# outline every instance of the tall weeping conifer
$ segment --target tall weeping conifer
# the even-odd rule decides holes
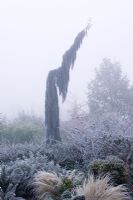
[[[87,34],[88,28],[89,30],[90,25],[89,24],[86,28],[79,33],[78,34],[74,41],[74,42],[71,47],[67,50],[63,56],[61,66],[56,69],[49,71],[46,84],[45,104],[45,116],[46,134],[46,138],[47,144],[51,144],[56,142],[57,141],[61,141],[61,139],[59,127],[59,112],[58,97],[58,93],[57,88],[59,91],[59,95],[61,95],[64,103],[64,101],[65,101],[68,89],[69,77],[70,68],[73,68],[76,58],[76,56],[77,52],[81,45],[84,38]]]

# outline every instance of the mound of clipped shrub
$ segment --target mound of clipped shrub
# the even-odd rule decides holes
[[[108,174],[112,179],[114,183],[118,185],[121,184],[127,184],[129,181],[129,176],[127,167],[125,165],[124,161],[123,161],[120,159],[116,157],[109,157],[106,159],[98,159],[91,162],[89,166],[89,171],[95,175],[96,176]]]

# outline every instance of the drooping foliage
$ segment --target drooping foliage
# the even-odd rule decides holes
[[[81,45],[83,40],[87,33],[87,31],[90,26],[88,25],[86,28],[79,33],[78,34],[74,41],[74,42],[71,47],[67,50],[63,56],[61,66],[56,69],[50,71],[47,78],[46,88],[45,103],[45,123],[47,131],[47,136],[46,134],[47,139],[47,143],[52,143],[56,141],[61,141],[61,139],[59,129],[59,114],[58,95],[58,89],[59,91],[59,95],[61,95],[63,100],[64,101],[65,101],[67,94],[69,79],[70,68],[73,68],[76,57],[77,52]]]

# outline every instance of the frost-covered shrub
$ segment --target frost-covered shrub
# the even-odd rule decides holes
[[[96,139],[94,146],[95,152],[95,156],[96,158],[100,158],[104,159],[108,156],[116,156],[118,157],[124,161],[126,161],[127,158],[131,150],[131,149],[133,138],[128,138],[130,139],[121,136],[117,137],[119,136],[106,135],[102,135],[102,136]]]
[[[12,144],[4,145],[6,144],[0,145],[0,163],[6,163],[6,164],[12,161],[19,160],[27,158],[29,158],[31,154],[36,154],[38,151],[39,145],[37,144],[27,144],[29,143],[22,145],[23,144],[10,145]]]
[[[27,163],[23,161],[24,162],[18,163],[15,165],[9,166],[5,166],[2,168],[0,182],[0,186],[2,189],[4,193],[5,199],[8,195],[10,198],[11,200],[12,196],[15,196],[27,198],[32,196],[30,191],[32,190],[31,185],[30,183],[35,172],[35,169],[30,166],[31,165]],[[12,190],[12,194],[11,192]]]
[[[34,175],[39,171],[43,171],[52,172],[61,175],[62,179],[64,176],[65,183],[67,186],[72,185],[67,182],[65,177],[71,179],[73,184],[74,188],[81,184],[84,178],[84,173],[87,174],[88,172],[88,167],[94,159],[108,160],[106,164],[113,162],[106,158],[111,155],[117,156],[118,158],[124,160],[119,162],[115,161],[118,167],[114,167],[114,163],[112,169],[109,168],[110,165],[105,165],[115,176],[118,185],[120,180],[123,183],[127,176],[127,174],[124,175],[125,165],[127,165],[127,161],[130,157],[130,168],[128,165],[128,171],[127,171],[131,188],[132,188],[133,182],[132,170],[131,167],[133,163],[132,154],[132,137],[130,140],[122,137],[105,136],[91,138],[86,136],[80,136],[74,140],[67,142],[63,141],[62,143],[49,146],[44,143],[38,143],[9,145],[0,145],[0,163],[4,168],[1,173],[2,178],[0,180],[0,186],[3,190],[5,195],[11,195],[10,191],[16,195],[24,198],[32,196],[32,184]],[[108,173],[105,166],[103,173]],[[76,171],[70,171],[76,168]],[[79,177],[79,171],[82,172]],[[63,193],[67,192],[62,189]],[[116,173],[118,169],[119,173]]]
[[[133,139],[132,138],[128,139],[121,137],[117,137],[102,135],[104,136],[91,138],[86,136],[82,137],[76,138],[76,141],[66,142],[65,141],[61,143],[53,145],[54,146],[49,146],[44,143],[19,144],[13,145],[10,144],[6,145],[0,145],[0,164],[4,163],[6,164],[12,162],[10,161],[23,160],[29,158],[30,158],[32,154],[34,157],[38,157],[43,156],[47,157],[48,161],[52,161],[56,164],[58,164],[62,167],[66,169],[82,169],[88,166],[88,165],[92,160],[97,159],[104,159],[108,156],[116,156],[126,162],[129,160],[131,165],[133,163],[132,148],[132,143]]]
[[[74,143],[69,144],[65,143],[61,143],[63,144],[58,144],[53,146],[47,150],[46,154],[49,160],[53,160],[56,164],[57,163],[62,167],[69,170],[70,169],[81,168],[79,167],[83,165],[83,153],[81,148]]]
[[[32,187],[33,182],[33,178],[35,173],[40,170],[55,171],[60,172],[61,170],[59,166],[55,166],[53,162],[52,161],[50,162],[47,161],[46,157],[38,154],[36,157],[33,155],[30,156],[30,158],[26,158],[23,160],[17,160],[13,162],[8,163],[8,165],[4,165],[1,171],[0,186],[2,189],[5,195],[5,196],[10,194],[8,193],[12,190],[13,190],[15,195],[21,197],[25,198],[29,198],[33,197],[32,191],[33,189],[33,185]]]
[[[94,160],[94,161],[90,163],[89,167],[89,171],[95,175],[96,176],[103,175],[107,174],[110,175],[115,184],[119,185],[120,184],[124,184],[128,183],[129,179],[128,172],[127,168],[125,167],[125,163],[121,160],[115,157],[109,157],[105,160],[100,159]]]

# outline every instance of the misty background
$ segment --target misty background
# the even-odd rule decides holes
[[[0,92],[0,113],[10,118],[14,117],[22,110],[26,112],[33,113],[40,116],[44,115],[45,82],[49,70],[59,67],[61,63],[64,52],[69,48],[78,32],[84,28],[90,19],[91,19],[92,26],[81,48],[78,52],[77,59],[71,77],[69,88],[69,92],[67,100],[61,110],[62,118],[66,120],[73,99],[75,102],[75,98],[80,104],[86,102],[86,94],[87,84],[93,77],[94,73],[94,69],[100,65],[104,57],[110,58],[114,61],[120,62],[123,71],[132,82],[133,80],[133,75],[132,70],[133,62],[133,58],[132,54],[133,50],[133,25],[132,27],[133,14],[132,10],[133,6],[133,0],[107,0],[98,1],[82,0],[59,0],[51,1],[41,0],[37,1],[33,0],[7,0],[5,1],[0,1]]]

